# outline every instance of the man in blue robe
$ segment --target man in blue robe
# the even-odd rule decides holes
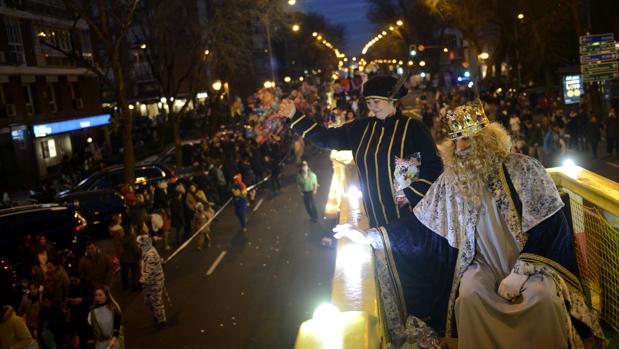
[[[585,303],[577,266],[571,231],[563,209],[564,205],[552,180],[538,161],[530,157],[510,152],[511,142],[507,133],[498,123],[489,124],[480,101],[476,101],[457,108],[446,116],[449,138],[438,147],[444,163],[444,171],[413,210],[414,215],[367,232],[367,239],[374,248],[382,305],[392,343],[398,346],[405,341],[419,344],[420,334],[431,328],[437,337],[458,337],[458,348],[582,348],[602,345],[604,341],[598,319]]]

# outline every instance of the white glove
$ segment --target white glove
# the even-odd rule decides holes
[[[499,286],[498,291],[500,296],[507,300],[512,300],[519,296],[525,283],[528,279],[529,275],[524,275],[518,274],[511,272],[507,277],[502,280]]]
[[[357,244],[369,244],[367,237],[364,232],[361,231],[355,227],[347,223],[348,224],[340,224],[333,228],[333,232],[335,232],[334,238],[339,239],[343,237],[349,238],[352,241]]]

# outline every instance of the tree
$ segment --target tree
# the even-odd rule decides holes
[[[191,0],[168,1],[164,0],[153,0],[141,8],[136,16],[136,28],[133,33],[136,48],[141,46],[153,76],[158,83],[161,95],[166,97],[167,109],[167,120],[172,123],[173,136],[176,152],[176,161],[178,165],[182,165],[182,153],[180,127],[181,120],[197,92],[206,85],[206,78],[205,69],[210,52],[206,43],[207,34],[205,26],[201,24],[200,14],[195,7],[196,2]],[[175,103],[180,100],[181,95],[185,95],[185,101],[179,109],[174,108]]]
[[[318,33],[337,48],[341,48],[345,45],[344,28],[340,25],[334,25],[328,22],[325,17],[319,14],[311,12],[306,13],[296,12],[290,14],[290,26],[292,23],[299,24],[301,29],[297,32],[293,32],[289,26],[277,31],[277,35],[274,41],[274,51],[278,62],[284,62],[282,71],[282,75],[295,76],[300,76],[304,69],[309,69],[320,70],[326,73],[333,70],[336,70],[339,59],[335,54],[334,50],[328,48],[324,45],[311,34],[315,32]]]
[[[100,57],[96,57],[92,62],[84,59],[78,51],[74,50],[65,54],[85,64],[89,69],[99,76],[103,82],[113,87],[118,105],[118,117],[120,121],[121,133],[123,144],[123,162],[125,169],[125,182],[131,184],[135,183],[135,157],[132,136],[132,117],[126,92],[125,79],[125,74],[121,60],[121,52],[135,13],[139,0],[63,0],[68,9],[75,14],[75,23],[80,20],[84,20],[102,48]],[[102,68],[101,61],[109,63],[112,75],[106,73],[106,70]],[[72,35],[74,43],[76,35]]]

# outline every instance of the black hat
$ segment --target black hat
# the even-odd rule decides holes
[[[408,91],[403,85],[394,94],[394,90],[398,84],[398,79],[390,76],[376,76],[367,81],[363,86],[363,95],[365,99],[373,99],[396,100],[406,95]]]

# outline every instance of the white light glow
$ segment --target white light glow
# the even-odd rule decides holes
[[[320,320],[327,320],[332,319],[337,316],[340,312],[338,308],[334,305],[330,303],[323,303],[316,308],[313,314],[313,319]]]
[[[88,137],[87,139],[87,143],[92,143],[93,140],[92,137]]]
[[[563,161],[562,166],[563,167],[575,167],[575,162],[571,159],[567,159]]]
[[[351,185],[348,190],[347,195],[351,200],[358,200],[362,197],[362,193],[356,186],[352,185]]]
[[[581,170],[581,168],[575,164],[574,160],[570,159],[566,159],[562,162],[562,166],[560,167],[560,171],[566,175],[571,178],[577,178]]]

